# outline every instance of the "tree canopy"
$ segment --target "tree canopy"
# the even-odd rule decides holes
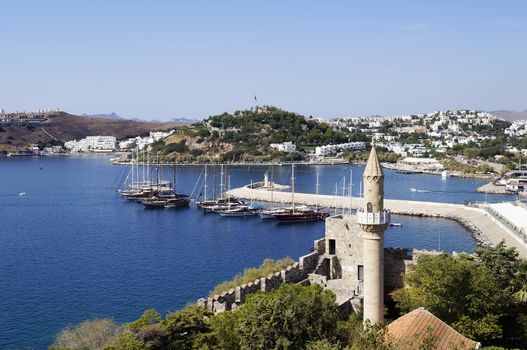
[[[466,336],[486,344],[527,347],[527,331],[526,316],[522,309],[525,301],[518,296],[525,286],[522,272],[519,267],[523,265],[518,258],[518,252],[513,248],[507,248],[503,242],[496,246],[475,249],[475,258],[464,254],[457,256],[443,254],[435,256],[427,255],[422,256],[413,270],[405,276],[405,288],[396,291],[393,296],[399,309],[404,312],[408,312],[418,307],[424,307],[441,319]]]

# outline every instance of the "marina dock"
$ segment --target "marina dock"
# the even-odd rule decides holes
[[[385,205],[393,214],[404,215],[443,218],[455,220],[465,227],[477,239],[480,244],[497,244],[503,239],[508,246],[517,248],[522,258],[527,258],[527,246],[519,235],[514,232],[495,216],[491,215],[484,205],[472,206],[460,204],[416,201],[405,200],[385,199]],[[339,213],[344,210],[363,208],[362,198],[348,197],[329,195],[318,195],[306,193],[294,193],[295,205],[305,205],[329,208],[338,208]],[[232,196],[248,200],[271,202],[271,195],[274,203],[291,204],[291,192],[272,191],[246,187],[232,189],[228,193]]]

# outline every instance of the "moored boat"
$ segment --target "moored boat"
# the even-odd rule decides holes
[[[313,209],[303,206],[300,208],[295,207],[295,199],[294,194],[295,186],[294,164],[292,164],[291,179],[291,199],[292,207],[283,209],[279,212],[274,214],[274,217],[281,222],[305,222],[323,220],[330,216],[327,212],[322,211],[317,208]],[[318,195],[318,174],[317,176],[317,197]]]
[[[221,216],[232,217],[239,217],[252,216],[257,214],[256,210],[251,208],[247,206],[238,206],[231,209],[221,210],[217,211]]]
[[[274,215],[279,221],[284,222],[305,222],[323,220],[330,216],[327,212],[312,210],[307,210],[305,211],[295,211],[280,213]]]
[[[285,209],[262,209],[258,211],[258,214],[261,219],[276,219],[275,214],[279,214],[287,212],[287,210]]]

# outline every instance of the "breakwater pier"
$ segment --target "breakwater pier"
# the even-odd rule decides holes
[[[527,246],[522,238],[499,219],[491,213],[485,205],[476,205],[472,206],[460,204],[389,199],[385,199],[385,207],[390,210],[392,214],[451,219],[456,221],[467,229],[481,245],[496,244],[503,240],[508,246],[517,248],[522,258],[527,258]],[[294,193],[295,204],[332,208],[336,208],[339,213],[344,210],[363,208],[362,198],[327,195],[318,195],[307,193]],[[229,195],[244,199],[265,202],[271,202],[287,204],[292,203],[292,196],[290,192],[271,191],[259,188],[254,184],[250,186],[246,186],[230,190]]]

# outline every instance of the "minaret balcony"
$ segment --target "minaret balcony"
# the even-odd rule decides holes
[[[362,211],[357,212],[358,223],[364,225],[389,225],[391,218],[391,213],[387,209],[383,211],[374,213]]]

